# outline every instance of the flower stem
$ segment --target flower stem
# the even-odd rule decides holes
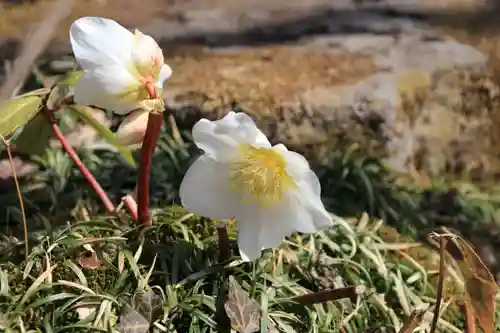
[[[162,114],[150,113],[148,117],[148,122],[144,138],[141,149],[138,179],[137,186],[138,222],[137,220],[138,226],[151,226],[150,205],[150,187],[150,176],[152,156],[157,144],[160,134],[161,127],[163,123],[163,118]],[[150,99],[156,99],[157,97],[155,89],[152,85],[146,85]]]
[[[218,236],[219,256],[219,263],[225,262],[229,260],[231,257],[231,250],[228,233],[227,226],[226,224],[222,222],[218,222],[216,226]]]
[[[43,112],[46,118],[50,124],[54,134],[60,142],[62,146],[66,153],[77,167],[93,189],[95,193],[99,196],[109,215],[114,214],[115,208],[113,204],[101,186],[95,178],[80,159],[69,143],[57,124],[49,110],[45,109],[44,108]]]

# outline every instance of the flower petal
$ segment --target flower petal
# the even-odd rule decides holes
[[[100,17],[83,17],[73,22],[70,28],[70,41],[77,61],[84,70],[89,70],[99,66],[106,66],[114,64],[120,64],[124,66],[131,64],[132,49],[134,36],[131,32],[116,22],[112,20]]]
[[[125,114],[137,108],[141,98],[142,89],[132,75],[123,67],[119,65],[112,65],[107,67],[99,67],[90,71],[86,71],[75,87],[74,98],[75,102],[79,104],[95,105],[95,106],[111,110],[119,114]]]
[[[309,214],[312,224],[316,230],[313,231],[314,232],[331,227],[333,224],[332,218],[325,208],[321,199],[320,193],[321,195],[320,183],[315,173],[311,169],[306,175],[303,180],[299,182],[298,186],[300,191],[300,196],[302,204]],[[302,232],[311,233],[310,231],[304,231],[297,229],[297,230]]]
[[[297,217],[293,215],[299,212],[293,207],[290,208],[288,202],[284,202],[281,205],[268,207],[256,206],[248,206],[240,207],[235,215],[238,229],[238,245],[241,257],[246,261],[252,261],[260,257],[261,251],[265,249],[278,247],[286,236],[290,235],[294,230],[294,226],[289,222]]]
[[[238,242],[240,254],[243,260],[252,261],[260,257],[261,251],[268,248],[277,248],[284,239],[295,231],[303,233],[313,233],[332,226],[333,222],[331,217],[324,207],[320,197],[319,186],[319,182],[313,171],[309,170],[306,174],[303,180],[298,181],[298,189],[289,193],[280,204],[266,207],[256,206],[249,206],[239,207],[235,213],[238,229]]]
[[[149,112],[142,110],[136,110],[138,111],[131,112],[123,121],[116,132],[117,141],[121,144],[125,146],[130,146],[138,144],[142,145],[146,130],[149,116]]]
[[[236,220],[238,231],[238,247],[241,258],[245,261],[253,261],[260,257],[263,248],[260,242],[260,236],[262,228],[261,221],[253,219],[250,216],[246,219],[243,215],[241,218],[237,218]]]
[[[199,215],[215,219],[227,219],[234,217],[234,210],[240,206],[229,188],[227,172],[227,168],[224,164],[218,163],[207,155],[202,155],[191,165],[183,179],[180,187],[179,194],[182,204],[186,210],[193,212]]]
[[[192,131],[193,139],[199,148],[203,149],[206,153],[219,161],[224,161],[232,157],[238,145],[241,144],[260,145],[261,146],[270,147],[270,143],[262,132],[256,126],[252,119],[244,113],[236,113],[231,111],[223,118],[216,121],[210,121],[207,119],[202,119],[194,126]]]
[[[143,33],[136,29],[135,32],[134,46],[132,50],[132,58],[134,62],[140,64],[145,63],[149,63],[153,59],[157,59],[162,65],[164,61],[163,53],[161,49],[155,40],[150,36]]]
[[[166,64],[164,64],[161,69],[160,72],[158,79],[156,83],[156,86],[161,89],[162,87],[163,89],[163,85],[166,80],[169,79],[172,74],[172,70],[171,67]]]
[[[287,162],[286,170],[289,175],[295,179],[301,179],[310,171],[310,167],[308,161],[301,155],[295,152],[289,150],[282,144],[278,144],[274,146],[273,145],[273,149],[278,150],[285,158]]]

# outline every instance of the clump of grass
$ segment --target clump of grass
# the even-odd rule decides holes
[[[434,301],[435,290],[430,278],[438,272],[428,268],[423,261],[411,260],[400,255],[403,246],[386,243],[379,235],[381,222],[369,220],[366,215],[359,221],[348,221],[333,215],[335,226],[331,229],[313,236],[293,235],[279,249],[266,251],[261,259],[254,263],[243,263],[235,257],[228,263],[218,263],[214,224],[173,205],[159,212],[152,227],[142,231],[139,241],[135,241],[138,231],[130,224],[121,224],[112,219],[80,222],[33,236],[33,248],[29,260],[23,264],[16,255],[0,264],[0,328],[15,330],[33,330],[42,327],[48,332],[75,331],[92,327],[97,331],[115,330],[139,312],[143,319],[135,319],[147,326],[145,331],[127,326],[125,332],[205,332],[217,330],[220,324],[217,311],[218,297],[223,284],[222,273],[232,276],[251,297],[259,301],[262,313],[267,314],[271,323],[281,332],[335,332],[342,327],[347,332],[365,332],[370,329],[381,328],[389,332],[399,330],[405,317],[415,308]],[[297,304],[293,298],[308,293],[350,285],[361,285],[366,291],[352,302],[348,300],[333,301],[307,306]],[[442,331],[462,332],[465,319],[451,301],[438,323]],[[97,254],[91,264],[82,260],[89,249]],[[149,317],[138,311],[137,302],[148,308]],[[230,239],[235,243],[235,230],[230,228]]]
[[[190,214],[174,204],[178,201],[177,190],[183,175],[198,151],[185,132],[180,138],[167,130],[163,132],[154,162],[152,196],[156,208],[153,226],[139,232],[128,219],[97,218],[99,212],[93,198],[81,190],[83,181],[64,155],[52,149],[33,159],[39,171],[25,181],[38,186],[24,187],[30,220],[31,254],[28,261],[23,260],[23,242],[18,240],[15,228],[11,227],[0,242],[0,327],[5,330],[34,330],[41,327],[48,332],[75,332],[83,330],[134,332],[195,332],[219,331],[224,322],[223,293],[227,276],[232,276],[250,296],[259,302],[262,315],[281,332],[337,332],[340,328],[353,333],[379,329],[396,333],[412,310],[435,302],[437,269],[434,253],[424,247],[407,249],[408,244],[440,224],[454,227],[467,235],[482,230],[491,235],[500,207],[494,195],[474,188],[445,183],[428,187],[396,177],[376,159],[364,157],[350,146],[340,147],[321,165],[314,166],[322,183],[324,202],[331,212],[336,212],[334,228],[313,236],[293,235],[277,251],[268,251],[255,264],[241,263],[235,256],[229,261],[219,263],[216,228],[213,222]],[[135,172],[126,168],[114,153],[102,150],[82,152],[82,157],[91,169],[100,169],[100,183],[118,198],[134,188]],[[365,292],[354,298],[311,305],[297,303],[298,296],[351,285],[364,287]],[[438,326],[441,331],[462,332],[464,325],[463,315],[450,297],[458,293],[454,283],[447,285],[446,306]],[[228,227],[233,254],[237,253],[234,227]]]

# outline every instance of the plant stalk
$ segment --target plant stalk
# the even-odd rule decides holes
[[[160,135],[160,131],[163,123],[163,117],[161,113],[150,113],[148,117],[148,122],[144,138],[141,149],[138,179],[137,184],[138,226],[151,226],[150,205],[150,177],[152,156],[155,149]],[[153,85],[149,84],[145,86],[148,91],[150,99],[156,99],[157,97],[156,91]]]
[[[115,212],[115,208],[108,196],[99,183],[81,160],[76,153],[69,143],[57,124],[51,112],[44,107],[43,113],[50,124],[54,134],[60,142],[62,146],[66,153],[77,167],[88,182],[96,194],[98,195],[106,209],[109,215],[113,215]]]

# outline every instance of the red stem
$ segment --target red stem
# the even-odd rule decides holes
[[[122,198],[122,201],[124,204],[125,209],[127,210],[135,222],[136,221],[137,221],[138,216],[137,215],[137,204],[133,197],[131,195],[127,195]]]
[[[60,142],[67,155],[70,157],[73,162],[79,169],[97,195],[99,196],[107,211],[109,215],[114,214],[115,208],[108,196],[95,178],[80,159],[69,143],[57,124],[49,110],[45,109],[44,108],[43,112],[46,118],[49,122],[55,135]]]
[[[141,149],[139,170],[137,186],[138,222],[138,226],[151,226],[149,187],[150,183],[150,175],[152,156],[157,144],[160,134],[161,127],[163,123],[163,118],[161,114],[149,113],[147,128]],[[155,89],[152,85],[146,85],[150,99],[156,99],[157,97]]]

